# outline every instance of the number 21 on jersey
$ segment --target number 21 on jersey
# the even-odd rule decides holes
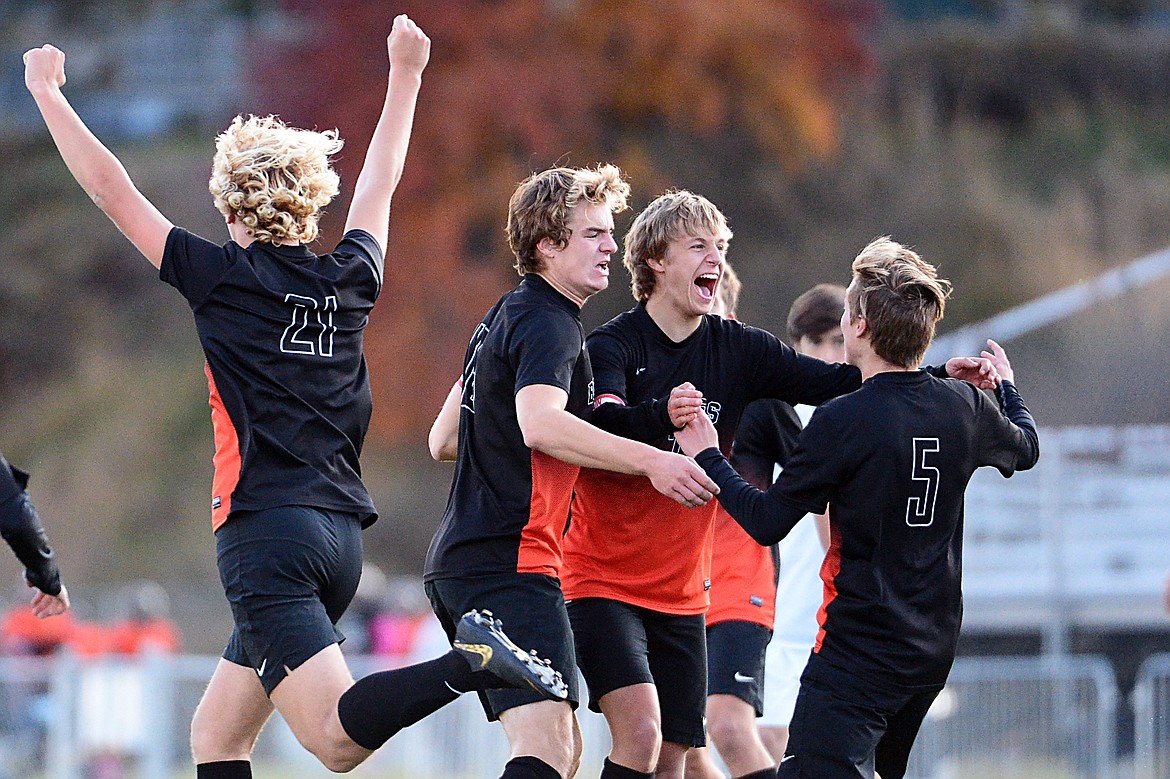
[[[911,495],[907,501],[906,523],[912,527],[926,527],[933,524],[935,507],[940,476],[938,468],[927,464],[928,455],[940,452],[939,440],[935,438],[913,438],[913,458],[911,478],[913,485],[922,493]]]
[[[333,357],[333,340],[336,329],[333,318],[334,313],[338,310],[337,298],[331,295],[326,297],[323,305],[314,298],[288,293],[285,297],[285,302],[292,304],[291,322],[284,330],[280,344],[281,353],[328,357]],[[311,321],[310,310],[316,314]]]

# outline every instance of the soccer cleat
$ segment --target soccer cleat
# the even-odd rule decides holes
[[[453,647],[469,664],[473,671],[488,671],[507,683],[519,688],[530,688],[561,701],[567,697],[568,689],[560,672],[554,670],[548,660],[539,658],[535,651],[528,652],[515,645],[503,631],[501,620],[494,618],[490,611],[472,610],[463,615],[457,627]]]

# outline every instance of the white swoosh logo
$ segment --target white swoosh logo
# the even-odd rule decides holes
[[[747,683],[754,682],[755,678],[750,676],[746,676],[737,671],[734,675],[735,681],[742,683]]]
[[[262,662],[257,671],[258,676],[262,677],[264,673],[266,667],[267,659],[265,658]]]

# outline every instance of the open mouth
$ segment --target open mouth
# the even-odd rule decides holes
[[[608,269],[609,261],[608,259],[601,262],[597,263],[596,267],[603,275],[608,275]]]
[[[714,301],[715,292],[719,279],[719,275],[714,273],[705,273],[696,278],[694,283],[698,291],[699,296],[704,302]]]

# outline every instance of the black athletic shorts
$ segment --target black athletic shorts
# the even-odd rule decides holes
[[[579,701],[579,687],[574,661],[573,638],[559,581],[555,578],[540,574],[511,573],[460,578],[444,578],[426,582],[425,589],[433,609],[449,639],[454,639],[456,625],[463,614],[473,609],[490,611],[502,624],[505,634],[522,649],[535,651],[540,658],[549,660],[553,668],[561,673],[568,688],[567,701],[575,711]],[[549,699],[537,691],[528,689],[494,689],[478,693],[489,721],[496,720],[504,710]]]
[[[765,656],[767,647],[772,635],[772,630],[759,624],[741,620],[727,620],[708,627],[706,633],[707,645],[708,695],[721,694],[733,695],[743,700],[754,708],[757,717],[762,716],[765,675]]]
[[[705,615],[671,615],[608,599],[583,598],[569,602],[568,609],[577,649],[577,662],[588,685],[590,710],[601,712],[599,700],[612,690],[646,682],[655,685],[660,704],[663,740],[688,746],[705,746],[706,661]]]
[[[883,779],[903,779],[915,737],[930,706],[941,690],[943,685],[924,687],[895,687],[864,680],[830,664],[814,652],[802,676],[790,729],[788,745],[778,773],[779,779],[856,779],[860,776],[873,777],[875,769]]]
[[[223,657],[232,663],[255,668],[268,695],[291,671],[329,645],[345,640],[335,626],[356,593],[362,567],[361,518],[356,514],[299,506],[285,506],[258,511],[236,511],[216,532],[217,559],[221,580],[232,610],[235,627]]]

